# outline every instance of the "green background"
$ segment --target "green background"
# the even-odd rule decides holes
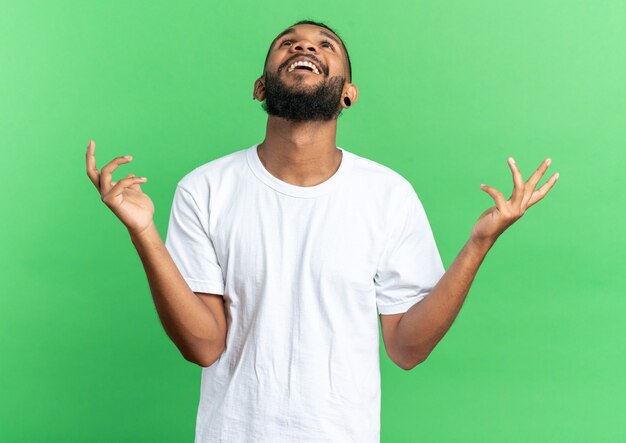
[[[149,179],[142,187],[156,205],[155,221],[164,239],[176,181],[197,166],[262,141],[267,116],[251,95],[270,41],[283,29],[299,19],[323,20],[343,37],[350,53],[360,100],[339,121],[338,146],[393,168],[412,182],[426,210],[447,269],[463,246],[477,217],[494,202],[478,185],[487,183],[510,195],[513,180],[505,158],[514,156],[526,180],[544,158],[554,159],[546,175],[562,174],[552,191],[503,234],[487,256],[456,322],[425,362],[407,373],[394,365],[382,350],[382,442],[626,442],[626,381],[623,170],[626,144],[626,3],[622,1],[371,1],[359,3],[259,1],[204,2],[196,1],[69,1],[41,2],[0,0],[0,136],[3,166],[0,183],[3,192],[0,319],[0,442],[193,442],[201,368],[185,361],[164,333],[155,310],[143,268],[124,226],[100,200],[85,172],[85,151],[89,138],[96,140],[99,169],[116,156],[132,154],[135,160],[114,172],[115,181],[131,172]]]

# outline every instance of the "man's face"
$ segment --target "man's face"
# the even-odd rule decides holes
[[[265,102],[262,106],[268,114],[295,121],[308,121],[312,120],[327,121],[337,117],[341,110],[341,99],[346,78],[345,54],[339,38],[325,28],[312,25],[297,25],[284,32],[274,41],[270,50],[264,74],[265,82]]]

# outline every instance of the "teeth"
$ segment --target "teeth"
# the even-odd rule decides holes
[[[297,66],[306,66],[311,67],[313,71],[315,74],[319,74],[319,72],[317,68],[313,63],[306,61],[298,61],[296,62],[295,62],[289,67],[288,72],[292,72]]]

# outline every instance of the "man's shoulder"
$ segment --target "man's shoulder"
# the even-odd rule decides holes
[[[187,173],[179,180],[178,185],[189,190],[197,188],[200,185],[205,185],[213,181],[219,181],[227,176],[240,173],[245,165],[246,161],[246,151],[250,148],[244,148],[211,160],[196,167]]]
[[[353,172],[354,178],[365,183],[369,183],[378,190],[384,193],[401,193],[408,192],[409,188],[413,189],[412,183],[397,171],[386,165],[371,159],[358,155],[354,154]]]

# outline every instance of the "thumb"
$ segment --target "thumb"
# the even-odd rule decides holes
[[[136,183],[132,185],[127,188],[137,191],[142,192],[143,192],[141,188],[139,183]],[[127,179],[129,177],[136,177],[134,174],[130,173],[127,175]]]

